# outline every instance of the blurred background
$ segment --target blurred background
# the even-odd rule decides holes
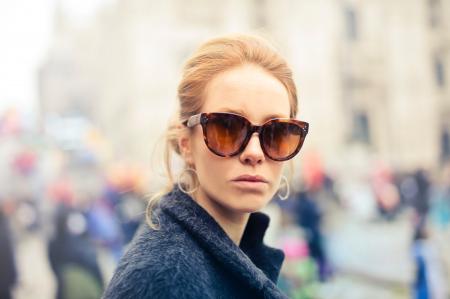
[[[266,242],[284,250],[286,259],[278,285],[292,298],[378,298],[450,298],[450,70],[450,0],[229,0],[126,0],[63,0],[17,1],[0,0],[0,298],[99,298],[119,259],[143,218],[147,195],[160,189],[165,182],[161,163],[163,132],[176,107],[176,90],[183,62],[203,41],[220,34],[238,32],[260,34],[273,42],[291,64],[299,92],[300,118],[311,123],[311,129],[301,153],[295,159],[290,198],[283,201],[275,198],[266,210],[272,219]]]

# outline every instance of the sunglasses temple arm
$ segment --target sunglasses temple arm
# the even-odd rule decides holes
[[[201,114],[202,113],[191,116],[188,120],[186,124],[188,128],[189,127],[190,128],[200,123],[201,119]]]

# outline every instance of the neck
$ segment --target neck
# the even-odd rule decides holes
[[[209,213],[216,221],[222,228],[234,243],[239,246],[241,240],[250,215],[249,213],[240,213],[232,211],[220,205],[215,201],[211,199],[208,195],[203,192],[199,190],[194,197],[197,203]]]

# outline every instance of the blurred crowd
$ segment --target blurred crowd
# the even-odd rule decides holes
[[[95,152],[83,146],[68,150],[38,134],[23,130],[11,115],[4,114],[0,122],[0,298],[16,298],[17,290],[24,286],[19,268],[17,250],[28,236],[36,236],[45,243],[47,259],[55,281],[55,298],[99,298],[109,277],[98,255],[107,254],[115,265],[145,217],[147,182],[141,168],[121,160],[111,165],[102,165]],[[415,265],[409,289],[413,298],[448,298],[450,260],[443,250],[450,241],[450,164],[443,164],[442,169],[433,171],[420,169],[401,173],[381,162],[370,165],[367,171],[349,180],[329,173],[320,161],[319,154],[305,156],[300,181],[292,181],[290,197],[283,201],[276,196],[266,211],[271,215],[274,234],[269,239],[274,245],[283,249],[286,257],[279,284],[291,298],[332,298],[320,293],[320,288],[341,274],[342,269],[333,263],[327,241],[330,233],[327,229],[327,220],[339,211],[350,217],[357,218],[370,223],[395,223],[398,218],[406,219],[411,227],[410,250],[402,254],[410,255]]]
[[[125,246],[132,238],[143,219],[146,205],[143,184],[144,176],[137,167],[122,161],[106,166],[100,164],[94,152],[82,147],[68,150],[34,133],[25,131],[8,113],[0,119],[0,159],[2,164],[0,176],[0,298],[13,298],[14,289],[21,288],[21,274],[18,270],[17,263],[16,249],[28,236],[37,236],[45,242],[49,267],[53,272],[56,283],[56,298],[100,298],[106,280],[98,260],[99,248],[109,254],[116,263],[122,255]]]
[[[450,277],[450,212],[450,163],[444,163],[440,170],[433,172],[421,168],[408,171],[397,171],[381,162],[373,163],[363,175],[356,176],[350,181],[345,181],[326,172],[318,160],[312,157],[303,169],[302,182],[297,185],[297,190],[288,201],[276,200],[277,205],[281,208],[284,225],[279,234],[278,243],[283,249],[287,257],[286,267],[281,280],[281,285],[292,298],[333,298],[329,295],[320,293],[320,284],[331,280],[343,270],[342,264],[337,267],[328,256],[330,248],[326,239],[335,230],[327,228],[327,222],[337,211],[345,211],[344,216],[359,219],[360,223],[393,226],[399,221],[405,221],[410,226],[408,238],[410,242],[409,250],[401,253],[407,259],[411,259],[413,266],[410,282],[405,287],[409,289],[398,298],[414,298],[418,299],[433,298],[448,299],[450,295],[449,289]],[[387,256],[396,253],[388,251],[393,248],[376,248]],[[371,276],[368,269],[374,261],[366,260],[367,273],[356,274]],[[370,235],[356,242],[370,242]]]

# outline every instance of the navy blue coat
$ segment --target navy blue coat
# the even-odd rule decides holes
[[[234,243],[214,219],[190,197],[175,187],[173,191],[161,199],[160,205],[155,212],[159,220],[160,230],[152,230],[146,225],[140,232],[120,262],[112,279],[102,298],[109,299],[119,298],[124,299],[156,298],[160,299],[171,298],[193,298],[197,299],[208,298],[288,298],[277,288],[276,283],[284,256],[281,250],[269,247],[263,244],[263,238],[269,223],[269,216],[259,212],[251,214],[239,247]]]

